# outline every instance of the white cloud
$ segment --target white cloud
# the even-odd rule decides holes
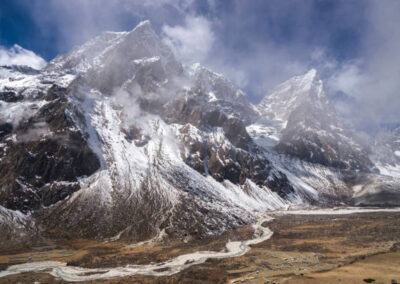
[[[400,100],[400,83],[399,79],[400,69],[400,36],[398,12],[400,11],[400,1],[370,1],[369,4],[367,14],[370,26],[363,36],[359,59],[348,62],[341,63],[338,67],[334,69],[328,81],[329,86],[334,90],[341,91],[354,98],[357,102],[356,109],[350,110],[357,115],[348,118],[354,120],[358,127],[365,129],[372,129],[381,127],[383,125],[400,124],[399,114]]]
[[[360,67],[360,63],[349,63],[342,66],[332,74],[328,81],[329,86],[335,91],[339,91],[355,96],[361,95],[359,93],[360,87],[366,79]]]
[[[278,84],[296,75],[300,75],[308,70],[308,66],[304,62],[297,60],[286,50],[277,48],[276,46],[265,44],[261,45],[256,43],[248,42],[248,49],[243,52],[235,52],[225,47],[224,42],[220,41],[215,45],[214,52],[208,58],[206,63],[211,69],[223,74],[235,84],[246,91],[249,98],[255,103],[259,102],[267,94]]]
[[[41,57],[37,55],[33,52],[29,50],[25,49],[20,46],[15,44],[15,45],[8,49],[0,46],[0,65],[24,65],[29,66],[36,69],[41,69],[47,64],[45,60]]]
[[[211,23],[206,19],[202,17],[187,16],[185,19],[184,25],[180,26],[171,26],[165,25],[162,27],[163,35],[163,39],[165,43],[172,47],[176,54],[183,62],[188,64],[196,62],[201,62],[206,58],[214,43],[215,37],[211,27]]]

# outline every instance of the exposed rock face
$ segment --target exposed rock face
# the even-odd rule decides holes
[[[369,159],[365,150],[352,139],[351,133],[342,128],[337,118],[333,107],[330,103],[324,90],[322,81],[319,79],[315,70],[312,70],[303,76],[295,77],[281,84],[269,95],[260,103],[259,107],[262,112],[273,119],[282,121],[285,127],[279,131],[280,135],[279,143],[274,147],[280,152],[294,156],[306,161],[317,163],[327,166],[344,169],[368,171],[372,167],[372,163]]]
[[[289,117],[286,128],[282,132],[280,141],[276,148],[279,151],[291,155],[296,156],[303,160],[337,168],[344,169],[368,171],[372,164],[364,150],[356,142],[351,139],[351,133],[347,133],[328,115],[324,116],[322,112],[316,111],[312,106],[304,104],[298,107]]]
[[[0,165],[0,186],[2,190],[0,194],[3,205],[8,208],[25,212],[38,209],[42,206],[48,206],[64,199],[79,188],[77,181],[79,177],[92,175],[100,166],[99,160],[89,147],[80,133],[74,129],[74,124],[66,115],[68,89],[52,86],[44,96],[49,102],[37,110],[35,115],[26,120],[22,120],[13,132],[10,124],[5,124],[2,128],[4,134],[0,143],[4,143],[2,157]],[[8,135],[13,135],[10,140]]]
[[[201,236],[221,233],[226,230],[255,220],[255,212],[292,206],[322,205],[329,206],[344,202],[366,204],[375,200],[370,189],[355,190],[371,181],[386,189],[389,184],[396,193],[397,180],[392,176],[368,172],[373,166],[366,152],[352,137],[352,133],[341,126],[314,70],[281,84],[257,106],[252,105],[243,93],[223,76],[197,64],[189,68],[183,68],[171,51],[158,37],[146,21],[130,32],[115,33],[107,32],[74,49],[68,54],[59,56],[40,72],[17,67],[0,67],[0,205],[6,208],[8,216],[31,212],[31,221],[40,223],[47,233],[57,237],[123,238],[141,240],[154,236],[162,230],[175,237],[182,237],[189,232]],[[377,195],[383,205],[382,191]],[[7,225],[11,233],[17,231]]]
[[[198,64],[194,64],[193,68],[193,85],[192,90],[197,94],[203,94],[204,100],[211,109],[217,109],[225,114],[226,116],[235,118],[241,121],[246,125],[247,125],[258,116],[257,109],[251,104],[250,104],[245,95],[241,90],[237,88],[223,76],[208,69]]]
[[[11,133],[13,128],[12,125],[13,124],[7,123],[1,123],[0,126],[0,139],[1,139],[5,136]]]
[[[246,150],[250,147],[251,141],[250,137],[247,132],[243,121],[234,117],[228,117],[225,113],[214,106],[211,106],[206,103],[202,94],[197,95],[191,95],[188,97],[183,97],[169,104],[165,108],[165,116],[168,122],[173,123],[189,123],[205,131],[218,127],[223,129],[226,136],[233,145]]]

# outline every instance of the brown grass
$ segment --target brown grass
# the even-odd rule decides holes
[[[278,216],[268,225],[275,233],[270,240],[254,246],[246,255],[234,258],[209,260],[203,264],[191,267],[175,275],[168,277],[154,277],[138,276],[102,281],[97,281],[92,283],[224,283],[239,280],[243,283],[264,283],[268,281],[279,283],[339,283],[365,283],[362,279],[375,279],[377,283],[389,283],[393,278],[400,282],[400,252],[398,248],[400,243],[400,213],[369,213],[338,216]],[[149,245],[130,247],[121,242],[103,244],[82,240],[76,240],[65,243],[57,242],[74,253],[62,257],[63,260],[75,265],[93,267],[123,265],[129,263],[147,263],[153,261],[160,261],[195,250],[221,250],[228,239],[247,239],[254,233],[249,225],[219,237],[205,240],[194,240],[188,244],[175,240],[156,245]],[[46,274],[31,274],[16,275],[0,279],[0,283],[30,283],[30,280],[37,280],[41,283],[58,283]],[[54,259],[61,257],[53,250],[48,252]],[[0,259],[0,263],[11,258],[3,255]]]

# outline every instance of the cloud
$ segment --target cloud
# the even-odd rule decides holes
[[[15,45],[8,49],[0,46],[0,65],[25,65],[36,69],[40,69],[44,67],[47,63],[43,58],[37,55],[33,52],[29,50],[25,49],[20,46],[15,44]]]
[[[127,31],[132,29],[141,21],[146,20],[150,20],[153,26],[157,29],[166,23],[173,24],[181,24],[186,13],[191,13],[194,0],[84,0],[70,0],[66,1],[52,0],[46,1],[26,1],[27,8],[32,13],[32,17],[39,30],[42,37],[51,39],[58,53],[67,53],[74,45],[80,45],[104,31]]]
[[[329,77],[328,84],[333,91],[339,91],[348,94],[355,95],[359,95],[360,86],[366,81],[365,75],[360,67],[361,64],[357,62],[353,63],[344,64]]]
[[[223,74],[231,80],[238,86],[246,91],[248,97],[253,103],[257,103],[274,88],[278,84],[292,77],[306,72],[309,67],[305,61],[299,60],[287,51],[272,44],[268,44],[250,43],[248,49],[242,52],[236,52],[223,47],[220,42],[213,51],[213,54],[207,59],[206,64],[218,72]]]
[[[162,27],[163,37],[163,41],[167,44],[174,50],[176,54],[183,62],[188,64],[198,62],[203,62],[208,55],[212,48],[215,40],[215,36],[211,28],[211,24],[205,17],[186,16],[184,25],[179,25],[173,26],[165,25]]]
[[[113,105],[123,110],[122,114],[124,127],[129,128],[133,124],[137,123],[137,120],[143,115],[140,109],[138,100],[141,95],[142,97],[142,89],[138,84],[134,84],[129,91],[124,90],[119,88],[113,91],[112,101]]]
[[[68,52],[73,45],[81,44],[105,30],[119,31],[131,29],[139,22],[148,18],[159,35],[171,46],[182,61],[189,64],[198,61],[216,71],[225,75],[246,91],[250,100],[255,104],[277,84],[314,67],[318,70],[328,89],[334,96],[337,91],[351,97],[352,105],[341,100],[342,108],[348,110],[349,117],[359,128],[372,128],[382,124],[400,124],[398,113],[400,106],[400,79],[400,24],[399,20],[400,2],[396,0],[375,1],[371,0],[337,1],[297,1],[261,0],[243,1],[239,0],[225,1],[205,0],[201,1],[189,0],[75,0],[65,1],[50,0],[46,1],[25,1],[42,35],[52,40],[60,53]]]
[[[17,140],[20,142],[25,142],[37,141],[45,137],[48,137],[53,135],[47,123],[45,122],[36,122],[24,133],[18,135]]]
[[[370,15],[371,23],[371,31],[366,35],[364,57],[366,61],[365,72],[366,79],[360,85],[360,92],[355,95],[363,99],[366,110],[373,118],[378,119],[384,124],[400,123],[399,111],[400,107],[400,29],[399,31],[400,21],[398,16],[400,12],[400,1],[371,1]]]
[[[362,35],[361,50],[359,57],[355,60],[343,62],[332,73],[328,80],[329,86],[333,89],[344,93],[352,97],[356,102],[353,107],[353,117],[348,117],[348,119],[353,120],[358,128],[374,131],[383,126],[391,127],[396,126],[400,126],[400,118],[399,114],[400,104],[400,31],[399,27],[400,23],[398,16],[400,9],[400,1],[370,1],[366,15],[369,20],[369,26]]]

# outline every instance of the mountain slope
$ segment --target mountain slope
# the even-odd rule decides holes
[[[352,137],[352,132],[342,127],[314,70],[281,84],[257,106],[251,105],[244,93],[224,77],[198,64],[186,69],[177,61],[173,53],[152,30],[149,22],[143,22],[132,31],[119,33],[107,32],[56,58],[40,71],[24,69],[20,67],[2,67],[0,75],[0,205],[15,214],[25,213],[51,237],[123,238],[139,241],[164,232],[170,237],[183,238],[189,234],[199,237],[214,234],[254,221],[257,212],[299,206],[332,206],[340,204],[369,204],[371,190],[360,191],[367,183],[376,182],[385,188],[389,183],[397,194],[397,179],[371,172],[373,165],[366,152]]]
[[[271,94],[266,96],[258,106],[261,113],[271,119],[276,121],[277,128],[275,132],[279,133],[279,142],[275,145],[275,149],[279,152],[294,156],[306,161],[342,169],[347,169],[368,171],[372,164],[363,148],[353,139],[351,132],[344,129],[337,118],[333,107],[330,103],[328,98],[324,90],[322,81],[318,78],[316,70],[312,69],[303,76],[297,76],[281,84],[274,89]]]
[[[116,235],[138,240],[150,237],[163,229],[182,236],[188,231],[196,232],[200,235],[221,233],[226,229],[250,222],[255,218],[254,211],[286,207],[289,202],[282,199],[294,193],[284,176],[268,177],[274,171],[266,159],[250,151],[252,144],[240,116],[239,110],[251,117],[256,111],[242,93],[223,77],[201,67],[185,73],[170,51],[152,31],[148,22],[144,22],[129,33],[106,33],[63,56],[59,56],[40,73],[23,77],[38,94],[31,97],[8,83],[2,86],[22,97],[15,105],[20,108],[34,104],[31,117],[8,119],[2,139],[5,146],[0,168],[4,174],[2,179],[1,204],[10,209],[33,213],[46,229],[60,235],[95,237],[112,237]],[[199,120],[193,120],[193,116],[184,113],[199,108]],[[174,107],[184,101],[184,110]],[[210,93],[215,93],[216,100],[209,100]],[[19,160],[19,164],[12,164],[12,160]],[[302,201],[293,197],[294,202]]]

